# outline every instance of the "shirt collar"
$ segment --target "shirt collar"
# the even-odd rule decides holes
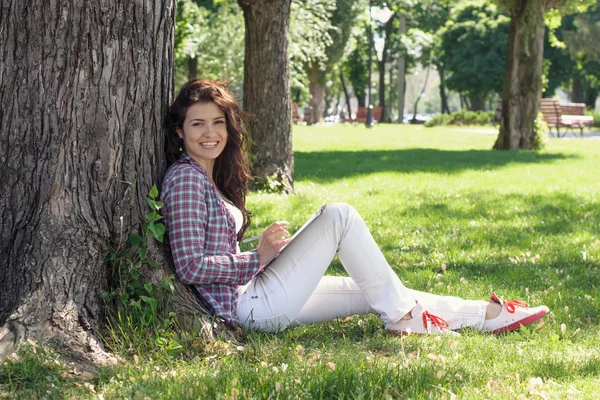
[[[183,152],[177,161],[177,163],[185,164],[189,164],[197,168],[201,173],[207,177],[207,172],[204,167],[203,167],[199,164],[191,157],[184,152]]]

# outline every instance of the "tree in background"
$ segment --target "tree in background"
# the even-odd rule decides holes
[[[499,13],[495,4],[488,3],[484,0],[478,0],[458,4],[451,11],[450,18],[442,32],[441,49],[443,53],[443,66],[450,75],[446,79],[447,88],[463,94],[470,110],[484,110],[486,102],[490,95],[502,92],[503,81],[505,69],[506,46],[510,19],[506,16]]]
[[[244,38],[242,34],[244,28],[244,20],[238,5],[234,0],[211,1],[207,0],[179,0],[177,4],[177,16],[175,30],[174,52],[175,58],[175,88],[181,87],[187,80],[198,77],[210,79],[224,79],[233,81],[233,87],[240,91],[243,82]]]
[[[359,107],[365,107],[366,101],[366,88],[369,84],[368,79],[368,39],[364,33],[366,31],[366,27],[361,27],[360,24],[354,36],[354,48],[346,58],[342,65],[342,74],[347,77],[349,82],[352,87],[354,95],[357,99]]]
[[[289,48],[290,62],[290,74],[292,98],[295,102],[304,104],[310,101],[309,81],[306,71],[306,67],[312,59],[323,60],[327,58],[326,49],[333,42],[329,32],[332,28],[330,19],[336,4],[326,0],[292,0],[291,15],[289,34],[290,38]]]
[[[329,19],[330,27],[328,34],[331,39],[330,43],[325,48],[323,59],[311,54],[306,65],[306,71],[309,79],[311,99],[310,104],[313,114],[310,120],[314,123],[321,121],[324,114],[325,92],[325,87],[327,71],[340,61],[345,54],[352,30],[358,16],[362,11],[362,0],[337,0],[335,8],[332,11]]]
[[[286,191],[293,191],[293,156],[291,132],[291,121],[290,82],[288,47],[288,33],[290,18],[291,0],[237,0],[244,13],[245,27],[244,90],[243,101],[244,110],[253,115],[248,127],[252,140],[251,152],[253,157],[252,172],[259,184],[272,180],[278,181]]]
[[[494,145],[494,149],[504,150],[513,149],[533,149],[535,141],[535,132],[534,127],[539,108],[539,102],[542,91],[542,64],[544,44],[545,19],[552,19],[560,21],[560,13],[565,15],[582,12],[596,1],[590,0],[495,0],[498,4],[502,5],[509,13],[511,20],[507,50],[506,67],[502,99],[502,110],[499,133],[498,137]]]
[[[593,109],[597,98],[600,93],[600,3],[599,0],[596,5],[592,7],[585,13],[565,17],[559,29],[563,35],[563,39],[566,45],[565,51],[573,61],[574,65],[572,79],[571,101],[585,103],[587,107]]]

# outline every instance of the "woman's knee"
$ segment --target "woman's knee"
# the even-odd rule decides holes
[[[323,214],[328,219],[343,221],[347,221],[352,218],[361,217],[357,211],[354,207],[347,203],[343,202],[336,202],[327,205]]]

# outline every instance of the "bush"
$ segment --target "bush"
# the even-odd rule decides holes
[[[449,125],[486,125],[494,122],[494,111],[472,111],[463,110],[449,114],[440,114],[425,123],[426,127]]]
[[[592,111],[587,111],[586,114],[593,117],[594,119],[593,127],[600,127],[600,111],[590,110]]]
[[[533,150],[540,150],[544,149],[547,145],[548,141],[548,136],[550,131],[548,125],[543,118],[543,113],[539,112],[536,119],[534,122],[534,135]]]

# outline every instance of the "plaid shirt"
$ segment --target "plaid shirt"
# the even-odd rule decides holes
[[[161,199],[164,203],[162,211],[177,275],[184,284],[194,285],[213,313],[223,318],[232,325],[237,325],[237,311],[238,286],[247,283],[259,269],[259,258],[256,250],[240,253],[236,238],[235,222],[220,196],[208,178],[206,170],[184,153],[167,171],[162,187]]]

